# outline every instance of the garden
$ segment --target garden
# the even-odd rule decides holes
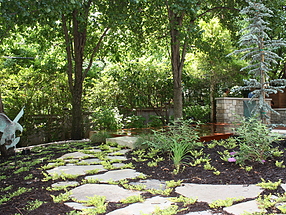
[[[108,214],[154,197],[165,197],[172,202],[168,208],[163,209],[157,208],[150,214],[163,215],[173,214],[180,215],[201,211],[231,215],[225,209],[230,206],[255,200],[261,212],[251,214],[286,214],[285,170],[286,166],[286,139],[284,135],[273,132],[274,127],[285,129],[285,123],[273,125],[270,113],[279,115],[267,98],[274,94],[283,94],[286,86],[285,42],[283,38],[286,18],[284,2],[279,0],[264,3],[260,0],[225,0],[219,1],[175,0],[93,1],[67,0],[59,1],[10,0],[0,3],[0,131],[1,135],[0,180],[0,214],[10,215],[67,214]],[[232,125],[233,130],[227,139],[214,139],[202,141],[201,126],[218,122],[216,105],[216,97],[245,97],[252,105],[246,116],[238,118]],[[245,187],[256,185],[264,190],[257,196],[249,198],[233,198],[211,202],[199,201],[195,196],[190,198],[176,191],[187,183],[202,185],[241,185]],[[99,194],[85,200],[79,200],[72,196],[72,190],[85,185],[116,185],[117,189],[141,193],[112,202]],[[99,181],[96,177],[114,170],[126,170],[141,173],[134,177],[117,180]],[[137,139],[132,149],[106,140],[117,135],[131,135]],[[141,180],[156,180],[164,184],[164,188],[154,189],[141,184]],[[84,208],[76,209],[67,205],[70,200]],[[80,174],[64,172],[70,168],[77,168]],[[285,112],[286,105],[282,106],[276,102],[275,106]],[[54,185],[69,182],[61,186]]]
[[[124,146],[99,142],[88,141],[82,142],[56,143],[33,147],[28,150],[19,151],[15,157],[11,157],[7,160],[1,159],[0,193],[1,211],[6,214],[104,214],[129,205],[136,202],[143,202],[148,198],[155,196],[171,197],[174,201],[174,205],[170,208],[152,214],[185,214],[192,211],[211,210],[225,214],[229,214],[223,210],[223,206],[232,205],[229,201],[223,200],[209,204],[185,197],[175,192],[174,188],[183,183],[210,184],[248,185],[255,184],[265,189],[257,198],[259,207],[266,210],[268,214],[285,213],[285,206],[275,206],[286,202],[285,192],[280,185],[285,183],[286,156],[285,151],[286,141],[283,136],[272,133],[267,126],[254,118],[243,122],[236,128],[235,135],[227,139],[204,142],[199,142],[199,135],[195,125],[187,121],[179,121],[161,130],[155,130],[149,134],[143,134],[139,136],[135,144],[135,148],[126,153],[127,160],[122,161],[110,160],[107,155],[112,152],[120,156],[120,150],[127,148]],[[134,196],[128,200],[120,202],[106,202],[104,199],[83,203],[90,206],[97,206],[92,210],[77,211],[63,204],[70,200],[70,191],[74,185],[53,187],[52,184],[63,181],[75,181],[81,185],[89,183],[101,184],[102,182],[95,180],[88,180],[81,175],[71,174],[47,174],[48,170],[61,165],[90,165],[95,164],[101,164],[106,170],[121,169],[133,169],[143,174],[145,179],[157,179],[165,182],[168,186],[164,189],[147,189],[142,185],[131,185],[131,183],[140,181],[143,177],[139,177],[126,180],[115,181],[109,180],[106,184],[116,184],[124,189],[145,191],[140,197]],[[83,157],[78,160],[74,159],[69,160],[60,157],[69,152],[78,152],[89,153],[90,149],[101,149],[101,152],[92,152],[92,157],[100,159],[96,162],[88,164],[84,161],[90,156]],[[87,171],[86,175],[98,174],[99,169]],[[122,163],[121,167],[113,167],[114,162]],[[234,201],[243,202],[250,199],[241,199]],[[278,196],[274,201],[271,197],[272,195]]]

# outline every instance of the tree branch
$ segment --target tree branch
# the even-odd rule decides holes
[[[68,67],[66,71],[68,76],[68,80],[70,91],[73,92],[73,79],[72,75],[73,67],[72,58],[71,41],[68,32],[67,24],[66,23],[67,21],[65,16],[63,14],[62,16],[62,26],[65,40],[66,46],[67,55]]]
[[[208,13],[213,11],[214,10],[223,9],[232,10],[239,11],[239,9],[232,8],[228,7],[213,7],[215,8],[211,8],[207,10],[201,14],[198,15],[193,21],[197,20],[198,19]]]
[[[95,54],[97,53],[100,48],[100,46],[104,37],[105,37],[110,28],[108,27],[109,28],[105,28],[104,32],[102,34],[93,50],[90,58],[89,63],[87,67],[84,72],[83,76],[83,80],[85,78],[92,65]]]

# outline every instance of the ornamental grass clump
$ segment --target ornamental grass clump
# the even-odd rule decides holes
[[[239,164],[245,164],[246,161],[255,162],[265,163],[268,158],[275,156],[275,154],[282,154],[276,152],[279,152],[278,147],[274,147],[272,143],[276,141],[280,140],[280,136],[276,134],[273,134],[266,124],[262,123],[262,121],[256,118],[252,117],[252,118],[244,119],[240,122],[240,126],[236,128],[235,132],[239,136],[235,139],[237,139],[239,147],[239,151],[230,157],[233,163],[235,159],[235,162]]]
[[[175,169],[174,173],[178,173],[183,160],[184,159],[190,156],[190,151],[197,149],[203,146],[201,142],[199,142],[199,134],[196,128],[197,128],[191,120],[178,120],[170,124],[166,129],[162,129],[157,131],[152,131],[154,132],[151,138],[149,137],[146,141],[142,141],[141,144],[145,146],[160,150],[162,152],[170,153],[170,157],[173,159]]]

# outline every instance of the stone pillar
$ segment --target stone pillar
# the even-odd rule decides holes
[[[217,123],[232,123],[236,121],[239,117],[243,117],[244,115],[244,109],[243,102],[245,101],[249,101],[250,99],[251,98],[247,98],[227,97],[222,97],[220,98],[216,98],[216,115]],[[266,100],[270,105],[271,100],[272,99],[266,99]]]

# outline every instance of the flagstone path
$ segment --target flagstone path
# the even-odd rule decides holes
[[[58,158],[64,161],[62,166],[56,166],[46,172],[51,175],[57,174],[58,175],[66,174],[73,175],[87,175],[85,178],[85,183],[79,183],[75,181],[64,181],[53,184],[52,187],[61,186],[72,186],[70,197],[73,201],[65,202],[65,204],[77,210],[83,210],[90,207],[85,206],[81,201],[87,201],[90,197],[97,196],[104,196],[107,202],[115,202],[120,204],[121,200],[125,199],[131,196],[137,196],[145,192],[149,189],[164,191],[167,187],[165,181],[155,180],[149,179],[141,173],[129,168],[124,168],[126,164],[120,163],[128,159],[123,155],[129,151],[125,149],[116,151],[116,148],[111,148],[107,150],[95,148],[90,151],[90,155],[87,151],[70,153]],[[264,190],[256,185],[218,185],[196,184],[183,183],[175,188],[175,192],[183,196],[196,199],[200,202],[212,203],[216,200],[223,200],[235,197],[239,198],[243,197],[251,200],[240,203],[234,203],[232,206],[223,208],[223,211],[237,215],[243,214],[245,212],[264,212],[259,208],[255,199]],[[156,210],[161,209],[167,210],[171,205],[176,205],[176,203],[172,202],[169,197],[164,197],[159,194],[153,197],[145,199],[144,202],[133,203],[123,208],[112,211],[107,215],[135,215],[150,214]],[[213,214],[222,215],[212,210],[202,211],[186,213],[185,215],[209,215]],[[145,188],[140,191],[123,188],[120,183]],[[96,153],[102,153],[103,151],[106,155],[103,160],[96,157]],[[107,170],[103,162],[112,164],[112,169]],[[286,184],[282,184],[282,188],[286,191]],[[129,182],[125,179],[138,179]],[[89,174],[93,170],[97,172],[94,174]],[[124,142],[124,138],[120,138],[120,142]],[[126,143],[131,144],[129,138]]]

